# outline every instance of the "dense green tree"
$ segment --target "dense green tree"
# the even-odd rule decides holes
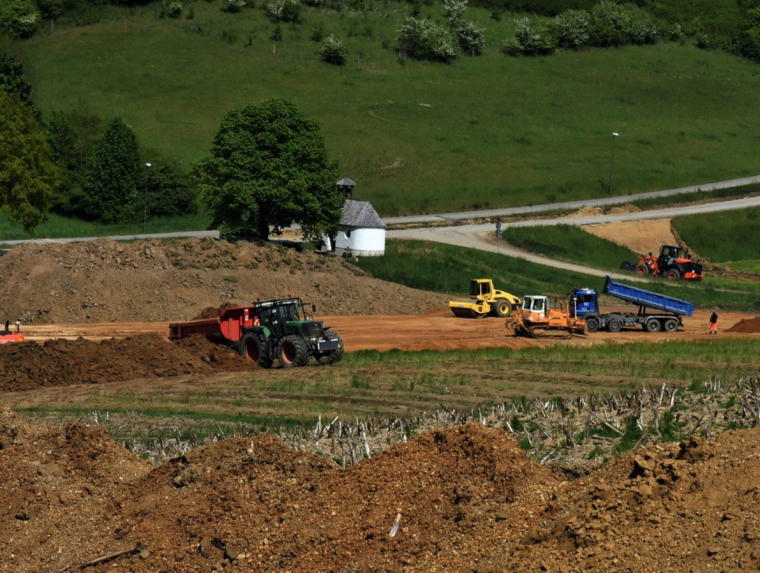
[[[0,5],[0,29],[10,36],[22,38],[31,36],[34,32],[40,21],[40,14],[32,0],[4,0]]]
[[[308,238],[318,238],[322,233],[337,234],[343,200],[334,187],[338,174],[337,164],[329,162],[318,122],[305,117],[295,104],[275,98],[258,105],[251,105],[229,112],[224,118],[214,139],[210,157],[200,161],[195,170],[204,202],[213,219],[212,223],[225,235],[240,237],[253,230],[262,240],[269,240],[269,226],[284,227],[298,222]]]
[[[138,193],[137,185],[141,178],[141,164],[136,137],[132,131],[118,116],[107,127],[101,139],[96,146],[91,166],[88,170],[83,190],[89,205],[89,216],[102,222],[111,224],[125,221],[133,214]]]
[[[31,234],[36,226],[46,220],[54,192],[59,180],[59,171],[51,159],[51,150],[44,132],[38,126],[36,116],[31,108],[23,104],[13,96],[0,89],[0,208],[9,215],[12,223],[21,222],[27,232]]]
[[[16,95],[20,100],[26,103],[30,103],[31,87],[25,80],[23,76],[23,65],[19,62],[10,54],[0,50],[0,90]]]
[[[151,166],[146,171],[147,209],[148,217],[161,216],[172,216],[193,213],[197,211],[197,192],[188,175],[182,168],[178,160],[171,161],[161,158],[150,160]],[[150,155],[155,157],[155,152]]]

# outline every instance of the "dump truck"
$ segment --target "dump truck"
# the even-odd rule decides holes
[[[525,336],[533,338],[546,337],[559,337],[570,338],[573,334],[586,335],[586,324],[584,320],[574,315],[569,302],[557,301],[556,308],[550,308],[550,302],[547,296],[540,295],[527,295],[523,297],[521,306],[507,319],[505,325],[508,330],[513,330],[516,336]]]
[[[520,298],[507,292],[495,289],[492,279],[473,279],[470,283],[470,298],[450,301],[449,305],[454,315],[458,317],[469,318],[482,318],[490,315],[505,318],[522,303]]]
[[[573,290],[571,302],[576,316],[585,319],[588,332],[595,332],[599,330],[606,330],[610,332],[618,332],[624,328],[641,327],[648,332],[657,332],[661,330],[668,332],[675,332],[683,325],[682,317],[691,317],[695,306],[687,301],[652,292],[615,281],[606,276],[603,293],[639,307],[637,313],[618,312],[610,313],[600,313],[597,294],[595,290],[587,288],[577,288]]]
[[[324,325],[324,321],[314,321],[306,314],[302,300],[298,298],[287,298],[254,303],[250,306],[227,308],[221,308],[216,318],[170,323],[169,328],[169,339],[176,340],[199,334],[204,335],[209,341],[230,347],[242,356],[250,359],[262,368],[271,368],[276,360],[285,368],[304,366],[312,356],[319,365],[333,364],[341,360],[344,352],[343,342],[339,334]],[[317,310],[312,304],[312,313]]]

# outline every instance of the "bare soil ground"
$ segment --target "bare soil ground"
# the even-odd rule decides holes
[[[445,297],[370,278],[357,267],[335,257],[322,256],[308,251],[301,252],[275,245],[235,244],[207,239],[188,239],[170,242],[142,241],[123,244],[105,238],[90,243],[25,245],[14,248],[0,259],[0,271],[5,287],[0,290],[0,306],[7,320],[19,319],[23,322],[49,322],[162,321],[191,319],[206,307],[230,303],[242,305],[258,299],[264,300],[297,295],[326,314],[412,314],[446,302]]]
[[[248,439],[225,440],[196,450],[155,468],[113,442],[101,428],[77,425],[48,428],[27,425],[5,410],[0,419],[0,571],[51,573],[82,570],[95,572],[286,571],[424,572],[568,571],[754,571],[760,563],[760,516],[757,484],[760,479],[760,429],[724,433],[712,442],[697,440],[648,448],[574,482],[563,481],[529,458],[505,432],[472,424],[424,434],[344,470],[326,458],[290,449],[277,438],[264,434]]]
[[[581,228],[598,237],[609,240],[627,248],[638,254],[658,253],[661,244],[674,245],[679,244],[673,233],[670,219],[659,219],[648,221],[637,221],[595,225],[586,225]]]
[[[358,315],[318,316],[314,317],[341,334],[347,351],[366,350],[443,350],[500,347],[518,348],[556,344],[555,340],[516,337],[506,329],[504,320],[495,318],[477,319],[455,318],[447,307],[436,307],[423,314],[394,316],[386,315],[362,316]],[[44,341],[59,338],[84,338],[92,340],[148,334],[168,336],[168,322],[148,322],[144,323],[40,324],[26,325],[23,330],[29,341]],[[583,345],[603,343],[656,342],[676,337],[680,340],[705,338],[709,336],[708,326],[710,311],[696,310],[692,318],[684,318],[684,329],[674,334],[662,333],[647,333],[640,329],[624,331],[618,334],[599,332],[584,337],[576,336],[563,344]],[[721,331],[750,316],[736,312],[721,312]]]

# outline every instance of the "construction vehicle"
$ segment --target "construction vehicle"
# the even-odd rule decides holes
[[[624,328],[641,327],[648,332],[676,332],[682,325],[682,316],[691,317],[695,306],[687,301],[644,290],[617,282],[607,276],[603,290],[605,294],[638,306],[638,313],[617,312],[605,314],[600,312],[596,290],[586,288],[573,289],[572,300],[575,315],[585,319],[587,331],[592,333],[601,330],[617,332]]]
[[[558,301],[555,309],[550,308],[548,296],[524,296],[521,305],[514,314],[506,319],[506,328],[514,331],[517,336],[526,336],[534,338],[545,337],[561,337],[568,338],[575,334],[586,335],[586,325],[584,320],[575,316],[568,302]]]
[[[320,321],[315,321],[307,316],[301,298],[287,298],[254,303],[250,306],[219,309],[219,316],[215,318],[173,323],[169,325],[169,339],[175,340],[202,333],[209,341],[227,346],[253,361],[260,367],[271,368],[275,359],[285,368],[305,366],[312,355],[320,366],[338,362],[342,359],[344,348],[341,337]],[[312,313],[317,310],[312,304]]]
[[[17,343],[25,341],[24,335],[20,331],[20,322],[16,321],[15,325],[16,327],[16,332],[14,333],[10,328],[10,321],[6,321],[4,330],[0,332],[0,345],[12,343]]]
[[[507,292],[495,289],[491,279],[473,279],[470,283],[470,298],[450,301],[449,305],[454,315],[458,317],[469,318],[482,318],[490,315],[505,318],[522,303],[520,298]]]
[[[632,270],[641,275],[659,276],[674,280],[681,279],[703,281],[703,266],[691,258],[690,254],[681,247],[669,245],[661,245],[659,256],[655,257],[651,252],[646,256],[641,254],[637,264],[626,261],[620,264],[620,269]]]

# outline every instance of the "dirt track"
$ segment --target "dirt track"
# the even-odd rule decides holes
[[[443,350],[500,347],[518,348],[555,344],[556,340],[537,340],[515,337],[505,329],[503,320],[494,318],[482,319],[461,319],[453,317],[447,308],[436,308],[423,315],[326,316],[316,318],[340,333],[344,340],[347,352],[372,349],[383,351],[392,349],[411,350]],[[82,337],[92,340],[149,333],[167,336],[169,322],[148,322],[144,323],[36,324],[23,327],[28,340],[43,341],[58,338],[73,338]],[[571,340],[563,340],[563,344],[582,345],[600,343],[656,342],[670,339],[685,340],[708,338],[708,311],[696,311],[693,317],[684,319],[684,330],[674,334],[659,333],[651,334],[637,329],[615,334],[600,332],[584,337],[575,337]],[[740,321],[752,316],[734,312],[721,312],[720,327],[722,336],[733,336],[724,332]]]

